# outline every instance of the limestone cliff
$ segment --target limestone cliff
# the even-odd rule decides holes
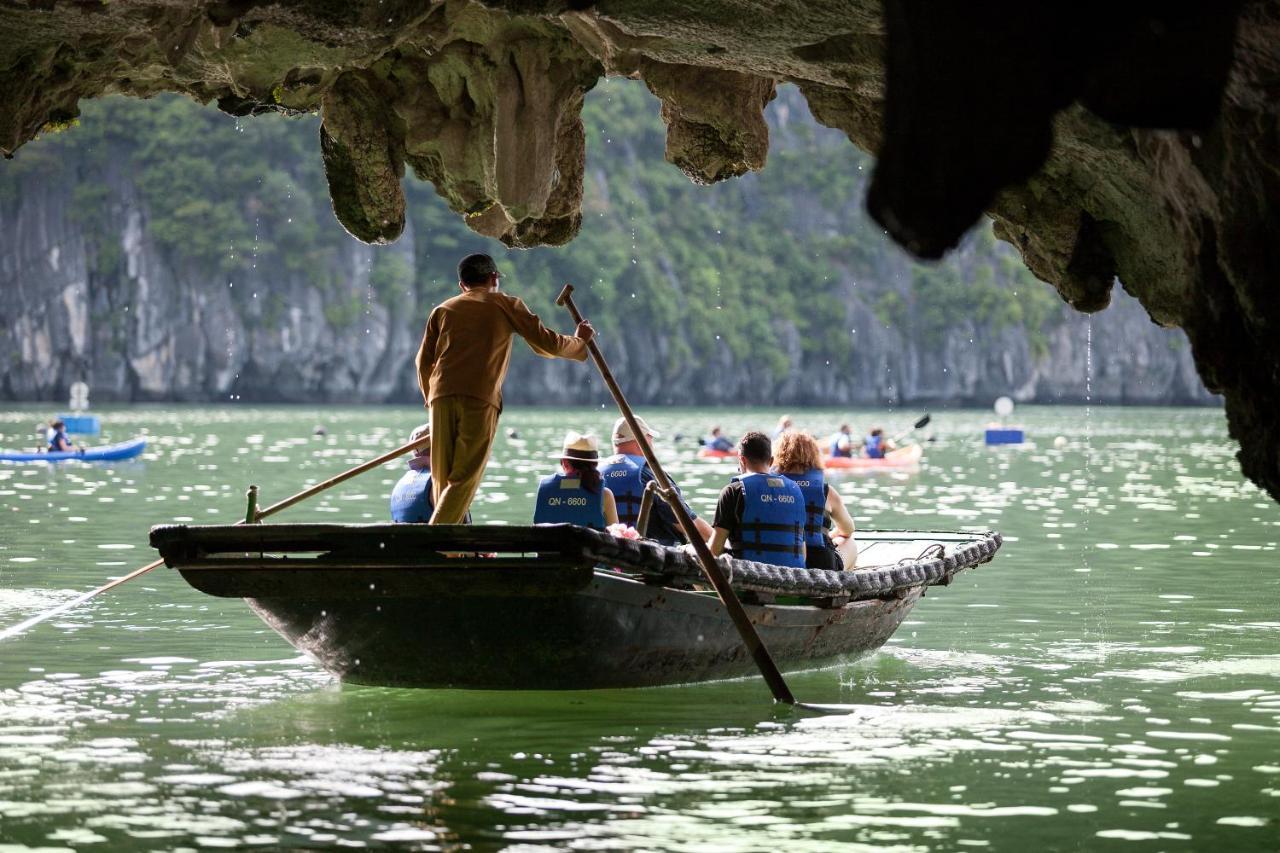
[[[651,98],[635,83],[611,83],[588,95],[586,130],[604,142],[588,157],[583,208],[591,214],[582,240],[563,250],[509,253],[502,260],[508,286],[562,327],[566,319],[549,304],[557,282],[575,280],[618,374],[637,403],[913,404],[931,402],[987,404],[1002,393],[1040,402],[1182,403],[1212,401],[1198,381],[1183,334],[1153,326],[1135,301],[1126,297],[1093,319],[1083,318],[1047,294],[987,232],[974,236],[943,266],[920,265],[887,242],[854,200],[872,162],[831,160],[844,144],[840,134],[817,125],[794,88],[785,88],[767,112],[775,160],[764,172],[703,192],[648,165],[664,145]],[[34,144],[23,161],[0,165],[0,394],[9,399],[60,399],[74,380],[89,381],[97,400],[417,401],[412,361],[427,310],[451,291],[451,265],[466,249],[493,249],[452,220],[443,200],[410,188],[402,238],[391,247],[371,247],[346,236],[323,212],[323,179],[297,140],[313,138],[314,120],[267,119],[248,126],[177,100],[162,98],[149,104],[118,100],[91,105],[81,127]],[[506,398],[514,403],[601,402],[603,389],[582,366],[536,359],[519,347]],[[146,143],[114,131],[122,123],[148,130]],[[243,141],[261,156],[255,160],[237,148]]]

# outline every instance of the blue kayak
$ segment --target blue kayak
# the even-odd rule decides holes
[[[0,451],[0,461],[21,462],[53,462],[69,460],[94,461],[116,461],[134,458],[142,453],[146,445],[146,438],[138,437],[125,442],[71,451],[47,452]]]

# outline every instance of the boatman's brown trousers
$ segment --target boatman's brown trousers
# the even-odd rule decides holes
[[[459,395],[437,397],[431,404],[431,463],[435,509],[430,524],[461,524],[483,477],[498,423],[499,408],[479,398]]]

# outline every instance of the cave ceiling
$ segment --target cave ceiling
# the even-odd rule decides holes
[[[781,82],[798,85],[816,118],[878,157],[866,203],[872,215],[901,246],[923,258],[941,258],[985,212],[1034,272],[1082,312],[1105,308],[1115,281],[1138,298],[1156,323],[1185,328],[1206,387],[1222,394],[1244,473],[1280,500],[1280,115],[1280,0],[1185,2],[866,0],[722,0],[583,2],[544,0],[189,2],[175,0],[0,1],[0,153],[17,157],[24,142],[74,121],[82,98],[179,92],[241,117],[267,112],[320,112],[320,147],[336,216],[351,234],[371,244],[394,241],[405,224],[401,179],[407,169],[434,188],[473,230],[516,247],[565,244],[580,228],[585,142],[580,113],[585,93],[605,74],[640,78],[659,99],[667,133],[666,158],[695,182],[709,184],[765,167],[769,138],[762,112]]]

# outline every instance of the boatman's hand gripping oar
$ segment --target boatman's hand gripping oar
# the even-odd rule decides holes
[[[724,604],[745,645],[760,670],[776,701],[795,706],[796,701],[776,664],[725,575],[699,533],[656,456],[645,432],[638,422],[602,355],[594,339],[587,342],[589,352],[625,420],[630,427],[659,488],[672,510],[686,538],[692,546],[704,573]],[[573,286],[566,284],[555,302],[567,308],[576,324],[584,321],[572,298]]]
[[[252,523],[281,511],[334,486],[388,462],[430,441],[429,435],[409,442],[397,448],[282,500],[260,511],[256,510],[256,487],[251,487],[252,496],[249,515],[238,524]],[[146,574],[164,564],[163,559],[158,559],[63,604],[0,631],[0,641],[19,635],[35,625],[66,612],[113,588]]]

